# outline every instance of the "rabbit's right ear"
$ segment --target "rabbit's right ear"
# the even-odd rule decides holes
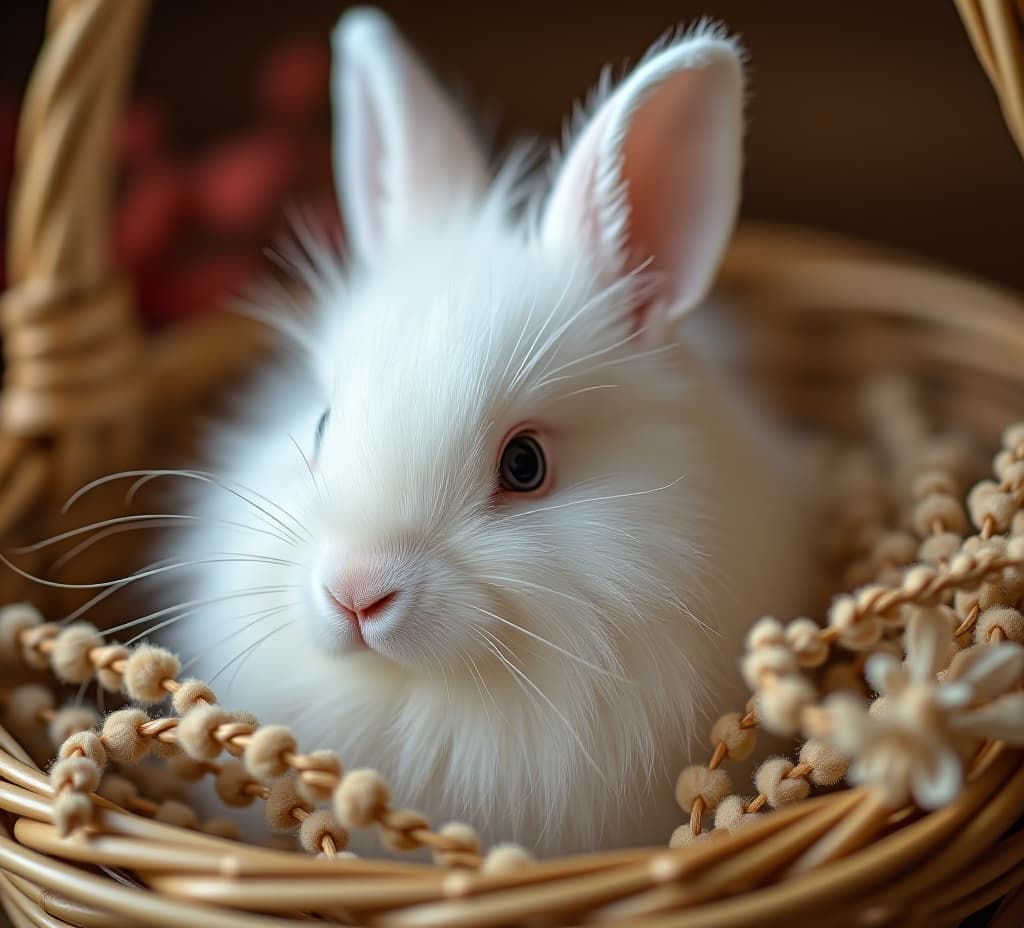
[[[333,153],[335,182],[350,249],[358,259],[370,259],[381,247],[415,225],[429,220],[452,208],[452,202],[478,195],[487,186],[488,170],[484,152],[466,122],[384,15],[374,9],[356,8],[344,13],[332,36],[333,60],[331,84],[334,126]]]

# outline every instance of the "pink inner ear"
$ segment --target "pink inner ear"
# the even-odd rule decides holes
[[[659,84],[633,114],[622,150],[622,174],[629,206],[625,251],[632,267],[653,257],[652,269],[666,274],[667,299],[688,299],[689,291],[703,287],[733,220],[735,169],[724,160],[735,160],[734,152],[722,149],[723,136],[726,145],[735,144],[722,129],[723,120],[729,120],[732,114],[721,109],[730,105],[716,90],[713,66],[679,73]]]
[[[354,71],[352,78],[357,90],[350,97],[352,104],[361,108],[357,116],[363,127],[361,143],[364,148],[357,161],[365,166],[365,175],[359,179],[363,188],[357,192],[362,205],[362,220],[366,227],[366,235],[369,241],[380,242],[384,224],[383,215],[387,209],[387,197],[393,192],[386,190],[383,134],[378,113],[375,107],[370,105],[371,88],[367,86],[366,75],[360,71]]]

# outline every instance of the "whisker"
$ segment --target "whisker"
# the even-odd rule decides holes
[[[154,634],[162,629],[201,612],[203,606],[198,606],[146,629],[125,642],[125,646],[130,646],[135,643]],[[278,612],[294,604],[276,605],[268,609],[257,610],[237,616],[233,616],[230,621],[240,620],[256,615],[265,615],[269,613]],[[242,629],[236,631],[231,635],[237,635],[251,626],[247,625]],[[216,642],[215,647],[224,642]]]
[[[514,346],[509,354],[507,362],[500,379],[502,383],[507,379],[512,363],[516,357],[525,335],[533,317],[537,302],[537,293],[535,292],[527,316]]]
[[[178,611],[195,607],[202,607],[252,596],[286,592],[297,587],[299,585],[284,585],[280,586],[254,587],[214,597],[200,598],[169,606],[103,631],[103,636],[109,636],[128,629]]]
[[[262,513],[299,541],[294,530],[258,504],[241,493],[240,489],[252,493],[294,520],[299,527],[308,532],[302,524],[289,512],[251,488],[236,484],[233,488],[210,472],[172,469],[156,470],[149,469],[124,471],[98,478],[86,484],[73,493],[64,504],[61,511],[65,513],[84,495],[94,489],[120,479],[135,477],[142,478],[131,486],[126,497],[126,501],[132,500],[142,485],[151,480],[161,477],[173,476],[200,481],[221,488]]]
[[[592,365],[586,369],[586,374],[617,365],[639,361],[672,351],[674,346],[669,344],[623,356],[609,359]],[[574,365],[599,357],[624,344],[628,339],[609,347],[603,349],[561,366],[554,371],[546,378],[535,385],[534,389],[539,390],[561,380],[567,379],[572,376],[582,376],[582,372],[574,374],[555,376],[565,370],[571,370]]]
[[[606,780],[604,773],[587,750],[581,738],[575,728],[551,700],[524,672],[496,650],[492,652],[497,655],[505,666],[537,694],[564,725],[576,744],[581,754],[598,776],[602,783]],[[477,628],[487,637],[492,638],[486,630]]]
[[[60,620],[59,624],[68,624],[85,613],[102,601],[127,586],[135,580],[134,574],[120,580],[119,584],[110,587],[93,596],[79,607]],[[173,558],[169,557],[154,561],[139,569],[142,571],[173,562]]]
[[[71,590],[82,589],[103,589],[124,584],[127,581],[136,581],[172,570],[193,566],[221,563],[235,563],[251,561],[253,558],[212,558],[198,559],[167,564],[122,578],[95,583],[81,584],[62,583],[45,579],[32,574],[16,566],[4,555],[0,552],[0,561],[20,576],[46,587]],[[295,562],[281,562],[293,564]]]
[[[286,609],[295,607],[299,604],[295,600],[266,609],[258,610],[238,616],[232,617],[231,622],[257,616],[258,618],[215,642],[182,664],[182,673],[186,672],[205,656],[256,625],[260,622]]]
[[[538,331],[530,347],[525,353],[521,363],[507,391],[512,393],[518,385],[529,373],[543,354],[543,350],[540,354],[535,353],[537,345],[555,316],[562,306],[574,282],[577,268],[573,267],[562,292],[542,325]],[[584,306],[555,332],[553,338],[557,338],[579,315],[593,301],[587,301]]]
[[[581,316],[590,311],[603,300],[622,291],[626,292],[637,286],[637,280],[652,262],[648,259],[632,271],[626,277],[610,287],[593,295],[554,332],[548,340],[534,356],[525,374],[530,374],[538,364],[565,333]],[[635,294],[635,298],[642,299],[644,288],[639,288]],[[546,367],[539,378],[542,382],[550,372]],[[643,330],[637,333],[633,333],[632,337],[643,334]],[[575,268],[570,278],[570,284],[575,273]],[[564,292],[559,301],[559,306],[564,296]],[[607,350],[614,350],[618,344]]]
[[[12,549],[11,553],[17,555],[29,554],[46,548],[58,543],[91,531],[96,531],[112,526],[144,523],[148,520],[157,519],[178,523],[183,522],[205,522],[226,525],[270,536],[285,543],[290,544],[288,540],[273,532],[243,523],[226,520],[216,520],[194,514],[166,513],[151,513],[149,514],[134,514],[106,519],[60,533],[38,542]],[[149,526],[141,524],[142,529]]]
[[[251,645],[250,645],[229,661],[214,674],[208,681],[211,686],[229,667],[237,661],[244,658],[252,653],[259,647],[272,637],[289,626],[294,623],[289,621],[280,625]]]
[[[669,483],[657,487],[641,490],[577,500],[573,500],[562,503],[509,514],[497,520],[499,523],[510,520],[547,511],[551,511],[594,502],[600,502],[646,495],[668,489],[676,485],[685,478],[684,474]]]
[[[544,371],[534,389],[540,389],[556,380],[560,374],[588,361],[601,357],[620,348],[641,337],[643,330],[634,330],[628,335],[611,344],[595,350],[578,358],[574,358],[553,369]]]
[[[211,473],[202,471],[172,471],[168,470],[144,475],[134,482],[126,495],[126,503],[130,505],[141,488],[153,480],[166,476],[178,476],[190,479],[195,479],[219,487],[259,511],[291,536],[295,542],[299,542],[300,538],[293,528],[262,506],[245,496],[242,491],[252,494],[288,517],[311,539],[310,533],[303,523],[298,520],[296,516],[272,500],[250,487],[224,480]]]
[[[483,575],[483,579],[498,582],[516,583],[520,585],[546,592],[566,598],[580,605],[587,606],[592,605],[584,600],[571,594],[540,584],[519,578],[491,575]]]
[[[324,499],[321,489],[309,460],[296,439],[291,433],[288,436],[304,465],[306,471],[309,475],[314,490],[319,500],[323,503]]]
[[[95,534],[74,546],[50,564],[49,571],[57,572],[90,547],[109,537],[127,532],[153,528],[169,528],[178,527],[182,524],[176,520],[164,520],[154,519],[153,521],[128,525],[112,526],[101,530],[97,530]],[[21,553],[17,550],[11,553]]]
[[[623,683],[632,684],[630,680],[591,662],[569,651],[555,643],[526,628],[496,614],[471,604],[470,608],[514,629],[537,641],[550,647],[564,656],[599,674],[606,675]]]
[[[507,722],[483,676],[478,668],[474,659],[460,650],[459,655],[470,674],[481,698],[481,704],[488,722],[488,727],[493,729],[493,722],[486,704],[489,699],[503,722]]]
[[[556,402],[584,394],[595,391],[609,389],[619,388],[620,384],[600,384],[579,389],[562,394],[556,397],[552,398],[551,402]]]

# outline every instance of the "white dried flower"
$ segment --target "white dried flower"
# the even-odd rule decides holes
[[[1024,746],[1024,694],[1018,688],[1024,675],[1024,647],[1010,641],[976,648],[958,663],[956,676],[939,682],[936,675],[945,662],[950,632],[948,618],[937,608],[919,608],[913,613],[905,636],[907,655],[903,664],[891,654],[876,653],[866,662],[865,675],[872,688],[885,700],[886,712],[870,713],[862,701],[846,693],[833,696],[825,703],[829,713],[828,740],[845,755],[855,759],[847,773],[851,782],[875,785],[881,789],[888,804],[898,806],[912,798],[921,808],[935,809],[953,801],[962,786],[964,763],[982,738],[997,739]]]

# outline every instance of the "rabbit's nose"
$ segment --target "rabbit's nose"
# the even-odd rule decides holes
[[[332,598],[348,617],[360,625],[383,617],[398,598],[400,594],[393,571],[388,569],[388,565],[375,559],[357,557],[348,560],[325,585]]]

